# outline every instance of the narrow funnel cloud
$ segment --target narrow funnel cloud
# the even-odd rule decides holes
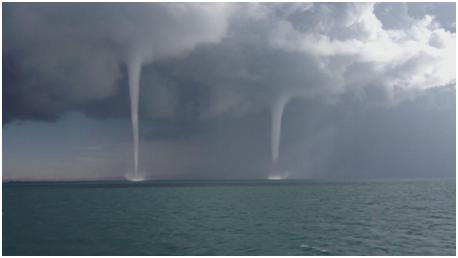
[[[131,111],[131,117],[133,140],[134,168],[133,175],[128,176],[129,180],[136,181],[140,181],[142,177],[140,177],[138,173],[139,139],[139,132],[138,111],[139,103],[140,81],[142,65],[142,59],[136,56],[132,56],[127,63],[128,74],[129,84],[129,88]]]
[[[271,144],[272,164],[274,169],[277,169],[277,165],[279,157],[279,153],[281,133],[282,118],[284,109],[287,103],[288,103],[292,96],[288,94],[283,94],[277,98],[274,102],[272,106],[271,113]],[[273,171],[274,173],[277,171]]]

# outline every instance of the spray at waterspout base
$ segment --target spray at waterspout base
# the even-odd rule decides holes
[[[267,178],[269,180],[283,180],[288,179],[289,175],[289,171],[280,169],[277,162],[273,162],[272,165],[269,175]]]
[[[270,177],[269,175],[267,179],[270,180],[284,180],[288,178],[280,176],[278,175],[271,175]]]
[[[135,182],[140,182],[145,180],[145,178],[137,174],[127,173],[125,176],[125,177],[128,181]]]

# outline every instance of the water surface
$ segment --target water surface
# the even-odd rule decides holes
[[[137,184],[126,184],[122,182],[95,183],[23,184],[3,184],[3,255],[10,255],[455,255],[455,180],[400,180],[361,182],[262,181],[165,181]]]

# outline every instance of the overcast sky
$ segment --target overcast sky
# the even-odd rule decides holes
[[[58,4],[4,3],[3,12],[3,179],[65,180],[123,177],[133,169],[132,135],[128,78],[128,64],[134,59],[142,63],[139,112],[140,151],[139,166],[144,177],[162,179],[169,178],[239,179],[266,178],[272,174],[272,111],[282,98],[287,99],[283,114],[277,170],[291,178],[330,178],[455,177],[455,139],[456,29],[455,3],[353,3],[293,3],[235,4],[86,3]]]

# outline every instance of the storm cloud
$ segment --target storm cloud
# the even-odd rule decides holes
[[[229,8],[222,4],[94,4],[5,4],[4,34],[5,42],[4,53],[6,84],[14,85],[5,95],[28,97],[28,100],[10,101],[7,97],[6,102],[11,104],[11,110],[22,110],[15,105],[19,102],[45,117],[54,117],[68,109],[78,109],[77,105],[95,100],[101,100],[114,96],[119,87],[118,82],[125,76],[120,69],[137,58],[143,64],[166,57],[181,54],[201,42],[217,41],[225,32],[226,24],[226,17],[229,13]],[[23,116],[33,118],[34,115],[19,113],[6,116],[8,120]],[[29,97],[39,92],[42,96]]]
[[[434,158],[441,153],[453,152],[440,136],[426,134],[439,122],[449,138],[448,130],[454,129],[456,44],[454,4],[347,3],[179,4],[97,4],[93,3],[55,4],[6,3],[3,9],[3,106],[3,123],[8,127],[15,121],[56,121],[75,112],[96,120],[129,118],[128,62],[130,57],[140,58],[144,65],[140,83],[140,114],[141,138],[145,141],[142,155],[148,155],[161,146],[163,156],[159,153],[142,158],[144,167],[160,167],[178,174],[193,170],[207,177],[215,175],[218,164],[226,169],[219,176],[225,177],[234,171],[252,171],[250,175],[264,176],[269,163],[271,111],[284,98],[281,109],[283,123],[282,142],[274,144],[280,148],[280,165],[292,171],[291,177],[314,176],[332,171],[396,171],[414,169],[402,161],[403,153]],[[417,150],[428,148],[421,143],[432,138],[437,148],[428,153],[400,151],[392,167],[372,161],[389,152],[380,141],[380,154],[365,151],[372,139],[388,137],[381,127],[413,144],[418,143]],[[193,153],[180,163],[185,167],[173,168],[166,157],[177,157],[177,153]],[[407,117],[419,125],[408,130],[399,124]],[[449,156],[442,170],[448,171],[453,158]],[[362,163],[348,153],[359,153]],[[434,117],[426,123],[423,118]],[[343,146],[355,151],[346,152]]]

